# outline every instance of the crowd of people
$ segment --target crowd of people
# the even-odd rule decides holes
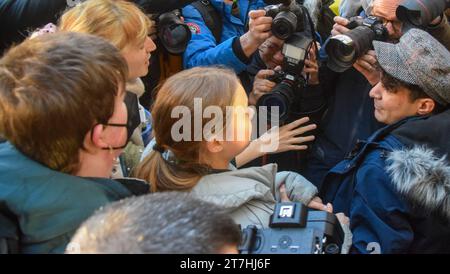
[[[320,210],[335,215],[346,236],[341,253],[370,253],[374,242],[382,253],[450,253],[450,140],[446,134],[450,131],[450,39],[449,8],[420,28],[411,27],[397,17],[396,11],[402,0],[312,0],[296,1],[228,0],[193,1],[121,0],[52,1],[0,1],[0,253],[238,253],[242,228],[252,225],[267,229],[276,204],[280,202],[299,202],[311,210]],[[332,69],[327,49],[331,38],[349,34],[354,16],[379,19],[386,32],[386,40],[371,42],[372,47],[355,60],[352,67],[342,72]],[[301,65],[287,68],[296,52],[290,40],[274,36],[274,20],[267,6],[276,2],[306,9],[304,28],[294,33],[310,44],[303,49]],[[164,48],[158,15],[180,8],[179,20],[189,29],[190,38],[181,56],[172,55]],[[293,90],[289,99],[289,118],[267,123],[260,110],[261,99],[287,86]],[[289,73],[293,73],[303,84],[294,85]]]

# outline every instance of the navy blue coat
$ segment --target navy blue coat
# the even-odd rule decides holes
[[[448,161],[437,147],[441,146],[445,150],[449,149],[450,141],[441,138],[450,132],[450,112],[448,111],[438,117],[412,117],[381,129],[364,142],[359,142],[353,153],[345,160],[336,165],[327,175],[321,190],[321,196],[328,202],[332,202],[336,212],[344,212],[350,219],[350,225],[353,235],[352,253],[370,253],[377,250],[383,253],[423,253],[450,252],[450,168]],[[404,137],[406,132],[416,129],[422,125],[424,129],[432,125],[437,134],[430,129],[420,131],[422,135],[434,136],[444,142],[425,142],[421,140],[420,133],[416,132],[416,142],[408,143]]]

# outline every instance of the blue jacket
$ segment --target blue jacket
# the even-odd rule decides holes
[[[446,112],[444,117],[417,117],[409,118],[379,130],[366,141],[358,143],[357,147],[349,157],[334,167],[327,175],[321,190],[321,195],[325,201],[332,202],[336,212],[344,212],[350,219],[350,225],[353,235],[352,253],[370,253],[374,251],[385,253],[423,253],[450,252],[450,174],[450,166],[447,159],[439,152],[439,146],[444,150],[450,150],[450,141],[434,142],[425,142],[421,136],[434,135],[442,139],[442,135],[447,136],[450,131],[450,112]],[[423,126],[421,130],[413,133],[415,142],[408,143],[405,132],[413,131],[421,124],[435,125],[436,134],[430,130],[422,130],[430,127]]]
[[[306,171],[302,174],[319,188],[324,178],[328,171],[345,158],[359,140],[365,140],[371,136],[374,132],[383,126],[375,120],[373,100],[368,94],[372,87],[364,77],[364,76],[353,68],[341,73],[335,73],[324,67],[323,77],[321,81],[327,101],[328,109],[322,121],[315,140],[308,155]]]
[[[222,18],[223,29],[220,44],[217,44],[215,39],[212,33],[206,25],[200,13],[191,5],[184,7],[182,11],[185,21],[191,29],[192,33],[192,38],[188,45],[183,57],[183,63],[185,68],[189,68],[197,66],[224,65],[235,70],[238,74],[246,68],[247,64],[240,60],[234,51],[232,45],[235,40],[246,32],[246,26],[248,22],[248,15],[249,11],[258,9],[265,6],[263,0],[239,0],[238,3],[240,11],[240,19],[232,15],[231,5],[227,5],[221,0],[209,0],[217,11],[218,11]]]
[[[105,204],[137,194],[142,194],[147,191],[138,191],[139,186],[135,185],[126,186],[116,181],[103,178],[83,178],[61,173],[50,169],[30,159],[21,153],[8,142],[0,143],[0,253],[63,253],[72,236],[83,221],[87,219],[97,209]],[[5,242],[9,250],[4,250]]]

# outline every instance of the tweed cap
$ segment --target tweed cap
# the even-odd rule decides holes
[[[450,104],[450,52],[427,32],[417,29],[411,29],[400,38],[400,42],[396,44],[392,44],[378,41],[373,42],[379,64],[388,74],[407,83],[416,85],[422,88],[424,92],[438,103],[444,106]]]

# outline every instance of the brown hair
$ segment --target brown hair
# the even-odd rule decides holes
[[[234,97],[239,81],[234,72],[227,69],[217,68],[206,68],[198,67],[183,71],[167,79],[159,90],[152,109],[152,113],[154,134],[157,146],[164,150],[170,150],[177,159],[176,163],[164,159],[161,153],[154,151],[140,163],[134,172],[135,176],[150,182],[152,192],[175,190],[189,190],[194,187],[200,178],[208,172],[209,167],[199,163],[199,157],[202,141],[194,141],[195,135],[199,133],[194,131],[194,115],[191,116],[191,141],[174,141],[171,134],[172,128],[179,119],[171,117],[172,111],[176,106],[186,106],[193,115],[194,112],[194,101],[197,97],[202,99],[202,111],[209,106],[220,106],[225,115],[227,106],[233,105]],[[203,126],[210,120],[203,118]]]
[[[115,46],[121,50],[132,44],[138,45],[143,43],[148,35],[149,29],[152,24],[148,17],[142,12],[138,6],[131,2],[120,0],[88,0],[70,9],[62,15],[59,24],[59,29],[63,31],[69,31],[86,33],[100,36],[110,41]]]
[[[91,35],[72,33],[60,33],[46,35],[29,40],[9,50],[0,61],[0,133],[26,155],[52,169],[67,173],[75,173],[79,162],[79,151],[83,146],[85,137],[95,123],[107,123],[114,110],[114,102],[120,86],[124,86],[128,72],[126,63],[118,50],[104,39]]]

